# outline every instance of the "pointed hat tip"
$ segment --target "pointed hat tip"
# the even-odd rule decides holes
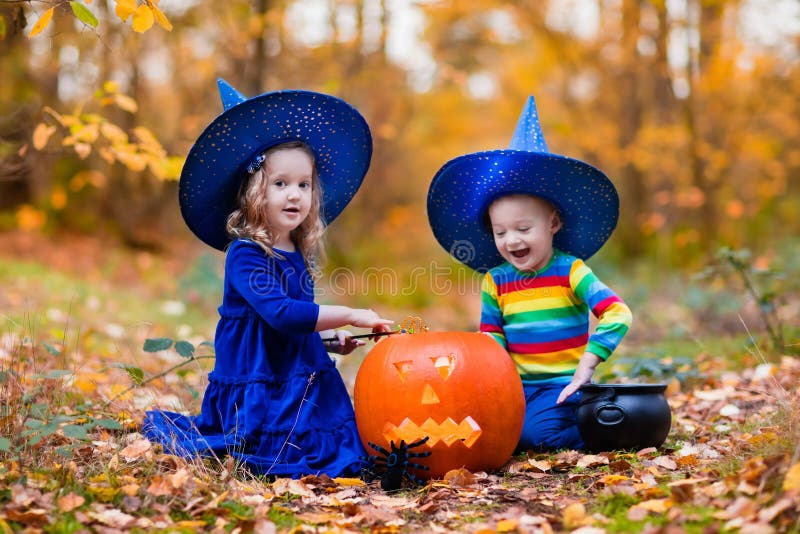
[[[534,97],[529,95],[518,121],[515,132],[509,147],[510,149],[515,150],[546,153],[549,152],[539,121],[539,117]]]
[[[246,100],[246,98],[222,78],[217,78],[217,83],[224,110],[227,110],[237,104]]]

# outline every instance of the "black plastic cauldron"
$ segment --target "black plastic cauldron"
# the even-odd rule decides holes
[[[664,395],[666,384],[586,384],[580,388],[582,395],[577,412],[578,428],[586,448],[594,452],[606,451],[618,449],[640,449],[648,447],[658,447],[665,441],[671,426],[671,411]]]

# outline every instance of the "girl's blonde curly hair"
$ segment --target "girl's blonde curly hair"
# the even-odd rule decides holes
[[[274,238],[267,219],[265,207],[268,189],[268,174],[266,170],[271,155],[279,150],[300,149],[310,157],[312,168],[312,196],[309,214],[300,225],[290,233],[290,237],[303,256],[310,273],[315,278],[319,278],[325,259],[323,240],[325,225],[322,215],[322,191],[316,167],[314,153],[306,144],[300,141],[290,141],[270,148],[263,153],[264,159],[262,165],[242,181],[237,197],[237,207],[228,217],[226,227],[228,234],[234,239],[250,239],[261,247],[268,255],[280,257],[274,248]]]

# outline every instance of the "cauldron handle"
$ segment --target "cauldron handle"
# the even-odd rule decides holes
[[[595,407],[594,412],[595,421],[604,426],[614,426],[619,424],[624,421],[626,414],[623,407],[615,403],[606,403]],[[599,417],[601,411],[611,409],[619,415],[619,417],[612,421],[607,421]]]

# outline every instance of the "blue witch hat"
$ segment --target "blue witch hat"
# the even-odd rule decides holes
[[[540,125],[534,98],[530,96],[524,107],[509,148],[469,154],[452,159],[443,165],[433,178],[428,191],[427,209],[430,226],[438,242],[455,258],[481,273],[504,262],[496,248],[493,237],[486,223],[486,215],[489,205],[500,197],[512,194],[528,194],[546,199],[558,209],[563,225],[554,237],[554,248],[586,260],[600,249],[616,227],[619,211],[619,199],[613,183],[599,170],[585,162],[549,152]]]
[[[369,167],[372,151],[372,139],[368,125],[360,113],[348,103],[330,95],[305,90],[286,90],[267,93],[247,99],[221,78],[218,85],[224,111],[213,120],[200,135],[189,152],[180,177],[179,198],[182,215],[188,226],[203,242],[223,251],[231,239],[226,232],[226,222],[229,215],[236,207],[236,197],[241,182],[247,175],[247,169],[257,157],[271,147],[288,141],[299,140],[308,145],[314,153],[322,192],[322,217],[328,224],[339,215],[358,190]]]

